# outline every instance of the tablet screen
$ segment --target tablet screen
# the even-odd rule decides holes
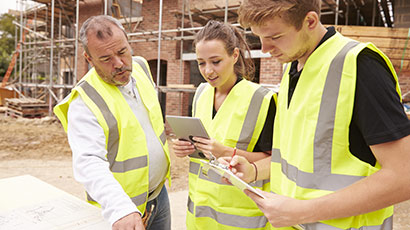
[[[166,115],[166,119],[171,128],[173,133],[177,136],[177,138],[181,140],[189,141],[194,144],[196,142],[192,138],[196,136],[198,137],[209,138],[209,136],[207,132],[200,119],[195,117],[179,116]],[[197,151],[189,156],[191,157],[200,158],[207,158],[201,151]]]
[[[195,117],[180,116],[176,116],[166,115],[166,119],[172,130],[177,137],[184,140],[189,141],[194,143],[193,139],[191,138],[196,136],[200,137],[209,138],[209,136],[207,133],[205,128],[202,123],[200,119]]]

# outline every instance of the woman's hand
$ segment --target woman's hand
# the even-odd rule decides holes
[[[181,157],[181,158],[189,155],[195,152],[195,147],[191,142],[177,139],[172,139],[171,144],[172,149],[174,153],[177,157]]]
[[[193,139],[196,143],[194,144],[196,148],[200,150],[205,154],[209,154],[210,151],[216,158],[218,158],[224,156],[229,156],[229,152],[231,152],[230,155],[232,155],[232,148],[227,147],[222,144],[215,139],[211,138],[210,139],[199,137],[193,137]]]

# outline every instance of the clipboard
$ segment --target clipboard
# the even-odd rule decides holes
[[[218,174],[219,175],[228,179],[232,184],[243,192],[246,188],[247,189],[264,199],[266,199],[266,197],[254,188],[244,181],[235,175],[229,170],[228,166],[221,164],[213,157],[210,161],[200,160],[203,164],[203,168],[202,169],[204,174],[207,175],[208,171],[211,170]],[[290,226],[294,229],[299,230],[305,230],[302,226],[298,224],[299,225]]]
[[[211,161],[200,160],[203,164],[203,169],[202,169],[204,174],[207,174],[208,170],[212,170],[216,173],[223,177],[227,178],[232,184],[243,192],[244,192],[245,188],[256,194],[260,197],[266,199],[266,197],[254,188],[244,181],[232,173],[226,165],[223,165],[218,162],[214,162],[217,160]]]

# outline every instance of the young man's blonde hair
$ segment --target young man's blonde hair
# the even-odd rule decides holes
[[[248,28],[252,26],[259,26],[263,24],[267,21],[272,19],[276,17],[279,17],[286,23],[293,26],[298,30],[302,27],[302,23],[304,19],[308,12],[313,11],[317,13],[320,17],[321,4],[321,0],[243,0],[238,12],[239,13],[239,17],[238,21],[244,28]]]

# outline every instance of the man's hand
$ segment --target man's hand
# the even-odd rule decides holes
[[[171,143],[171,146],[174,153],[177,157],[181,157],[181,158],[189,155],[195,152],[195,146],[190,142],[177,139],[173,139]]]
[[[245,190],[245,193],[256,203],[259,208],[264,214],[270,223],[276,228],[281,227],[287,227],[303,223],[304,216],[310,213],[303,208],[307,207],[306,205],[306,201],[294,199],[288,197],[267,192],[257,189],[261,193],[266,197],[266,199],[262,198],[256,194],[248,190]]]
[[[140,214],[134,212],[120,219],[113,224],[112,229],[113,230],[145,230]]]

